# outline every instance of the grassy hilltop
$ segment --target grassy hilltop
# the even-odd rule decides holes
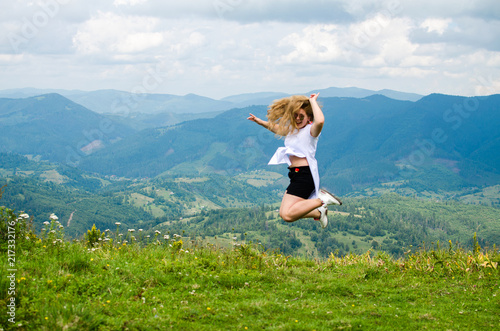
[[[416,250],[397,260],[385,253],[368,251],[362,254],[350,254],[340,257],[333,254],[323,260],[292,257],[265,250],[261,246],[233,238],[232,248],[222,248],[216,243],[209,244],[173,233],[158,233],[146,239],[140,231],[124,231],[118,224],[116,230],[102,233],[94,227],[88,231],[84,241],[66,242],[63,230],[55,218],[45,224],[45,230],[38,236],[31,231],[30,221],[2,206],[0,248],[3,253],[2,270],[14,269],[15,279],[0,278],[1,326],[5,329],[34,330],[157,330],[170,329],[185,330],[242,330],[265,329],[271,330],[394,329],[414,330],[427,329],[455,330],[460,329],[492,329],[500,323],[500,255],[497,248],[483,249],[474,237],[473,249],[465,250],[449,242],[445,245]],[[10,320],[8,304],[15,297],[15,320]],[[9,242],[8,234],[15,234],[15,242]]]

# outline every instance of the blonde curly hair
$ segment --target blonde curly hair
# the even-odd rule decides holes
[[[286,136],[289,134],[299,130],[295,120],[295,115],[302,109],[306,112],[307,116],[314,121],[314,117],[311,105],[308,97],[301,95],[295,95],[277,100],[276,100],[268,107],[267,116],[269,129],[275,128],[275,133],[280,136]]]

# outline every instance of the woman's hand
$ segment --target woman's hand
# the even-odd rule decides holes
[[[259,124],[259,121],[260,119],[254,115],[250,113],[249,115],[250,115],[247,119],[256,123]]]
[[[319,92],[315,94],[311,94],[310,98],[308,99],[311,101],[317,101],[317,99],[320,93]]]
[[[247,119],[256,123],[260,125],[274,133],[278,132],[277,131],[277,125],[275,124],[270,127],[268,121],[265,121],[261,119],[250,113],[248,118]]]

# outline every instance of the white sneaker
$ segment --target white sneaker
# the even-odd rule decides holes
[[[342,205],[342,201],[340,199],[324,189],[320,189],[318,193],[318,197],[322,200],[323,204],[329,205],[331,204],[338,205]]]
[[[317,208],[320,212],[320,218],[318,219],[314,219],[320,222],[322,228],[326,228],[327,224],[328,226],[328,221],[327,214],[328,210],[326,205],[320,206],[322,207]]]

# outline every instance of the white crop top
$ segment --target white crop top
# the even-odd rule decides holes
[[[287,135],[284,142],[285,146],[277,149],[268,164],[270,165],[274,165],[286,163],[290,166],[291,162],[288,155],[292,155],[307,159],[313,178],[315,186],[315,191],[311,194],[310,199],[316,198],[319,188],[319,175],[317,161],[315,158],[316,149],[319,136],[314,138],[310,133],[310,130],[313,124],[308,124],[297,132]]]

